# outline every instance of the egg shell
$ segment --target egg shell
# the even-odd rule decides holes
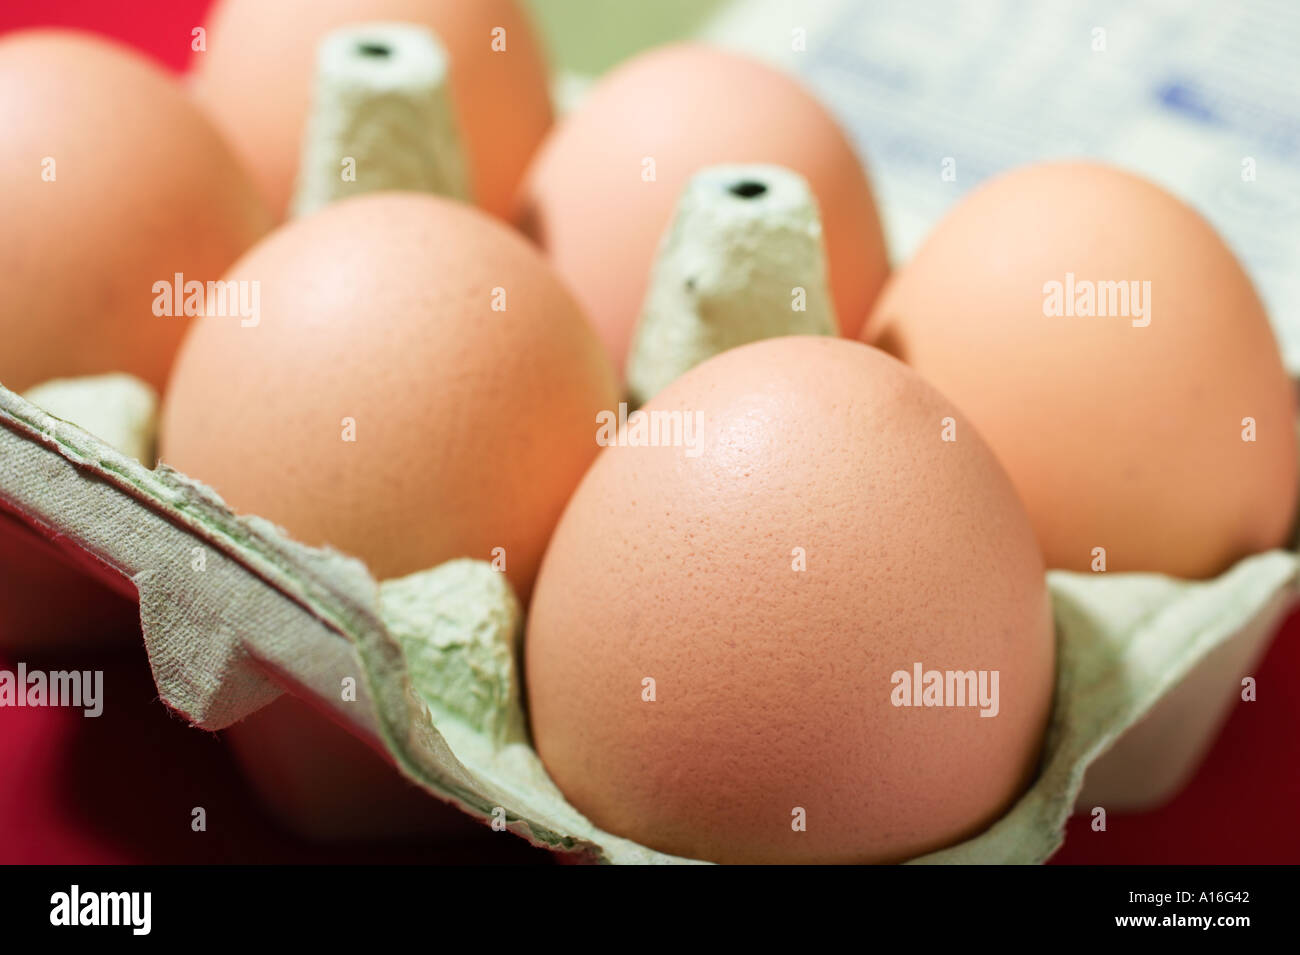
[[[1024,166],[985,184],[951,210],[913,258],[888,284],[864,334],[926,377],[968,414],[1005,466],[1032,518],[1049,566],[1082,571],[1100,569],[1094,548],[1104,548],[1106,571],[1158,571],[1183,578],[1213,577],[1244,556],[1285,544],[1296,513],[1297,463],[1294,395],[1262,305],[1246,274],[1211,226],[1188,206],[1152,183],[1118,169],[1083,161]],[[1128,316],[1047,315],[1048,282],[1064,283],[1072,273],[1076,302],[1084,282],[1149,282],[1149,325],[1130,301]],[[1255,441],[1242,438],[1253,418]]]
[[[545,766],[570,802],[598,826],[665,852],[721,862],[885,862],[906,859],[976,834],[1005,812],[1033,775],[1053,693],[1054,639],[1042,561],[1026,516],[1004,472],[958,410],[913,372],[879,351],[844,339],[776,338],[727,351],[685,374],[649,403],[646,410],[701,415],[702,437],[694,446],[612,446],[603,451],[575,493],[552,540],[538,581],[527,630],[526,669],[534,740]],[[973,708],[895,707],[891,676],[916,664],[928,669],[1000,670],[1000,713],[985,719]],[[806,832],[791,827],[798,807],[806,811]],[[645,701],[646,679],[654,680],[654,702]],[[948,417],[957,440],[942,440]]]
[[[14,33],[0,40],[0,127],[5,131],[0,156],[0,275],[0,382],[19,392],[51,378],[127,371],[161,390],[189,318],[154,314],[155,282],[172,283],[176,273],[201,282],[215,279],[271,226],[270,216],[252,182],[210,123],[167,74],[133,52],[89,36],[60,29]]]
[[[275,0],[221,0],[208,16],[206,50],[195,54],[192,90],[254,172],[272,208],[283,215],[292,197],[310,102],[318,44],[331,30],[348,24],[385,21],[414,23],[432,29],[451,60],[451,90],[462,140],[470,157],[472,192],[478,205],[497,216],[505,216],[527,163],[553,121],[544,56],[528,18],[514,0]],[[493,49],[494,31],[503,30],[505,50]]]
[[[425,195],[375,193],[339,202],[277,230],[234,266],[226,279],[260,283],[260,323],[248,328],[235,318],[204,317],[188,336],[164,401],[160,441],[163,461],[212,486],[237,510],[270,519],[307,544],[328,544],[363,559],[379,578],[395,577],[463,556],[493,561],[503,547],[507,576],[525,599],[549,534],[573,488],[596,453],[596,414],[615,402],[614,374],[586,320],[539,254],[507,226],[464,204]]]
[[[855,337],[889,272],[882,231],[867,175],[845,134],[825,108],[792,77],[758,61],[704,46],[675,44],[640,55],[605,76],[548,137],[528,172],[516,215],[521,227],[542,246],[583,303],[617,367],[623,367],[643,301],[656,250],[687,180],[704,167],[722,163],[767,163],[785,166],[806,177],[817,199],[824,228],[830,285],[841,333]]]

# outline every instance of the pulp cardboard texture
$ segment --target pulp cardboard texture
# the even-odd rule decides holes
[[[722,351],[762,339],[790,335],[836,335],[838,328],[828,285],[822,226],[816,200],[805,178],[784,167],[761,164],[707,166],[692,176],[679,199],[671,223],[662,236],[628,360],[629,399],[640,406],[691,368]],[[804,298],[797,305],[792,294],[797,292]]]
[[[263,519],[235,516],[210,489],[163,465],[152,471],[89,434],[0,387],[0,504],[64,547],[80,548],[130,582],[139,595],[144,636],[161,699],[197,727],[216,731],[265,706],[286,690],[302,697],[391,758],[401,771],[428,792],[485,821],[495,820],[535,844],[613,863],[686,863],[601,831],[565,802],[528,743],[519,694],[520,610],[503,579],[486,564],[461,559],[400,580],[378,584],[359,561],[336,552],[303,546]],[[1248,558],[1211,582],[1178,581],[1156,575],[1048,573],[1056,615],[1059,658],[1055,704],[1038,781],[1000,821],[972,840],[912,861],[927,863],[1040,863],[1056,849],[1088,768],[1110,745],[1154,711],[1220,649],[1266,630],[1295,597],[1300,562],[1294,552],[1278,550]],[[1206,734],[1202,726],[1184,748],[1198,756],[1219,722]],[[1219,692],[1240,678],[1227,672],[1208,674]]]
[[[455,122],[448,80],[448,57],[433,33],[411,24],[379,22],[347,26],[331,32],[319,45],[311,111],[304,135],[301,164],[294,201],[294,215],[306,215],[335,200],[363,192],[389,190],[429,192],[468,201],[471,195],[469,167]]]

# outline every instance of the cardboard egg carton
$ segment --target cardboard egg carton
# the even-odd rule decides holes
[[[27,535],[24,543],[3,553],[56,549],[77,568],[139,604],[141,625],[160,699],[196,727],[218,731],[257,714],[287,693],[327,716],[389,762],[429,796],[544,847],[596,861],[627,863],[688,863],[600,830],[565,801],[529,744],[520,698],[521,612],[504,578],[484,563],[460,559],[400,580],[377,582],[360,561],[337,552],[303,546],[264,519],[233,514],[212,490],[163,464],[153,469],[0,386],[0,516],[0,534]],[[1057,628],[1058,668],[1054,708],[1038,779],[1001,820],[968,841],[912,861],[930,863],[1040,863],[1059,847],[1072,809],[1145,807],[1170,796],[1194,772],[1280,619],[1296,600],[1300,560],[1292,550],[1277,550],[1247,558],[1213,581],[1183,581],[1152,574],[1048,572]]]

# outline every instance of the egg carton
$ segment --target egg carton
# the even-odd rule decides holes
[[[564,800],[529,743],[520,692],[521,611],[503,576],[481,561],[458,560],[397,580],[377,582],[359,560],[331,550],[307,547],[260,517],[235,515],[212,489],[162,464],[152,470],[94,436],[0,386],[0,514],[18,520],[33,554],[42,546],[57,549],[77,568],[139,604],[140,622],[160,699],[196,727],[216,731],[266,716],[286,693],[325,715],[395,766],[415,787],[471,816],[541,846],[586,860],[617,863],[689,863],[600,830]],[[1190,776],[1221,725],[1279,621],[1298,598],[1300,557],[1289,549],[1251,556],[1212,581],[1183,581],[1152,574],[1048,572],[1059,646],[1054,708],[1036,781],[1001,819],[972,839],[914,860],[921,863],[1042,863],[1058,848],[1072,810],[1140,808],[1167,798]],[[288,749],[275,754],[301,791],[312,790],[313,753]]]

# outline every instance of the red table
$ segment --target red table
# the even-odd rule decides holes
[[[547,862],[550,856],[485,828],[451,849],[418,843],[327,848],[307,845],[279,831],[261,812],[218,737],[191,729],[159,704],[142,647],[96,661],[105,671],[105,685],[114,687],[102,718],[84,720],[77,711],[48,708],[0,711],[0,863],[327,862]],[[1300,852],[1300,615],[1298,611],[1286,620],[1257,674],[1259,701],[1238,706],[1194,781],[1169,805],[1153,813],[1109,815],[1107,832],[1092,833],[1086,818],[1072,820],[1064,846],[1053,863],[1299,863]],[[132,43],[176,70],[189,61],[191,30],[200,23],[210,0],[8,0],[0,9],[0,32],[35,24],[86,28]],[[190,808],[207,809],[208,832],[190,832]],[[30,657],[23,658],[31,668],[59,668]],[[0,656],[0,668],[13,669],[17,661]],[[79,655],[74,665],[82,669],[92,664]]]

